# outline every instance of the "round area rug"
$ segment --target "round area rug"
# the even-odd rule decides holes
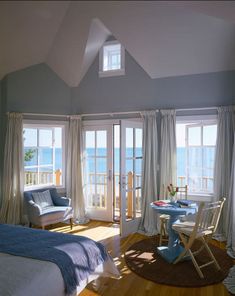
[[[209,285],[221,282],[228,274],[229,270],[233,265],[232,259],[226,254],[226,251],[210,244],[211,249],[221,268],[221,270],[217,271],[213,264],[202,269],[205,278],[201,280],[191,260],[186,260],[173,265],[167,262],[157,253],[158,239],[156,237],[142,240],[132,245],[125,253],[125,260],[127,265],[133,272],[146,279],[161,284],[183,287],[196,287]],[[196,258],[199,265],[208,262],[207,252],[204,249]],[[197,249],[201,242],[195,242],[193,248]]]

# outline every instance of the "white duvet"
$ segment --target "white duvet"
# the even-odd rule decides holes
[[[0,253],[0,296],[67,296],[64,290],[64,282],[60,270],[56,264],[47,261],[43,261]],[[105,262],[97,267],[94,273],[81,283],[77,288],[77,292],[68,296],[73,296],[81,292],[88,283],[100,276],[107,276],[118,277],[119,273],[113,261],[109,258]]]

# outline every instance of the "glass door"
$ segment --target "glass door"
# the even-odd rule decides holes
[[[112,221],[113,217],[112,198],[112,183],[113,179],[112,162],[112,126],[93,126],[85,127],[84,132],[84,148],[85,162],[84,173],[86,204],[87,213],[91,219],[94,219],[106,221]]]
[[[121,123],[121,177],[120,181],[121,189],[121,223],[120,228],[121,236],[124,237],[131,233],[137,232],[141,217],[141,182],[142,160],[142,123],[135,121],[130,121],[122,120]]]

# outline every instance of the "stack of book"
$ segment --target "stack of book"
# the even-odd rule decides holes
[[[180,206],[181,207],[196,207],[197,205],[195,201],[183,199],[179,199],[181,200],[177,200],[177,202]]]

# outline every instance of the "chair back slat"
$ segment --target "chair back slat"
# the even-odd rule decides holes
[[[224,202],[225,202],[225,198],[224,198],[219,201],[211,203],[205,204],[204,202],[203,208],[200,214],[198,212],[198,228],[202,231],[210,230],[211,231],[214,233],[218,225],[219,220]]]

